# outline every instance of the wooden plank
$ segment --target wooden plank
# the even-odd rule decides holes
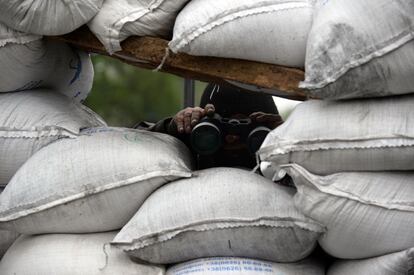
[[[299,82],[304,79],[304,74],[303,70],[256,62],[232,59],[209,57],[199,57],[181,53],[175,54],[167,50],[168,41],[160,38],[148,37],[130,37],[122,43],[122,50],[111,56],[132,65],[150,69],[155,69],[161,67],[159,71],[175,74],[185,78],[189,78],[209,82],[222,83],[230,81],[233,84],[237,83],[246,85],[250,85],[249,88],[256,87],[262,92],[297,100],[304,100],[308,97],[298,87]],[[92,52],[110,56],[99,41],[85,26],[76,31],[63,36],[49,37],[49,39],[58,40],[68,43],[76,47]]]

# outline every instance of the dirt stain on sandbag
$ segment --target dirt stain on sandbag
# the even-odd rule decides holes
[[[326,44],[322,45],[318,45],[318,51],[324,53],[318,57],[319,61],[312,62],[310,66],[312,72],[314,72],[314,79],[318,81],[324,81],[329,78],[333,77],[341,71],[345,73],[334,82],[320,89],[311,90],[310,93],[315,96],[322,98],[335,99],[343,99],[355,97],[363,97],[382,96],[387,94],[387,80],[391,75],[391,71],[385,62],[381,62],[380,58],[374,58],[364,64],[359,64],[361,59],[375,51],[367,46],[364,38],[350,26],[342,23],[333,25],[330,30]]]
[[[326,26],[329,29],[321,28],[319,31],[321,35],[314,43],[309,45],[309,53],[307,65],[308,81],[317,83],[322,82],[331,77],[344,67],[344,66],[351,58],[354,59],[362,56],[363,52],[360,51],[366,48],[365,42],[362,36],[351,26],[344,23],[337,23]]]

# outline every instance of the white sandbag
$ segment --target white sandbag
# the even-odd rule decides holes
[[[16,93],[0,93],[0,186],[6,185],[14,174],[25,161],[37,151],[43,147],[61,138],[75,138],[79,133],[82,128],[106,125],[104,121],[96,114],[88,108],[54,91],[44,90],[35,90]]]
[[[305,80],[299,87],[308,89],[311,95],[321,98],[335,99],[386,96],[413,92],[414,82],[414,20],[414,1],[364,0],[332,0],[328,1],[320,1],[309,37],[306,58]]]
[[[118,128],[97,128],[84,131],[77,139],[61,139],[40,150],[28,160],[14,176],[4,191],[0,203],[0,228],[7,229],[26,234],[55,233],[78,233],[101,232],[119,229],[133,216],[146,198],[159,186],[178,178],[191,176],[191,155],[186,146],[180,141],[168,135],[146,131]]]
[[[317,224],[304,216],[295,209],[292,201],[294,189],[278,185],[258,175],[245,170],[230,168],[214,168],[197,172],[193,178],[179,180],[162,187],[152,194],[145,202],[136,214],[114,239],[113,243],[134,257],[153,263],[175,263],[204,257],[223,256],[232,256],[253,258],[281,262],[288,262],[300,260],[307,256],[314,248],[316,240],[324,229]]]
[[[349,260],[351,261],[342,260],[335,262],[329,269],[327,275],[397,275],[407,275],[414,274],[414,250],[412,247],[411,249],[400,252],[395,253],[374,258],[359,260]]]
[[[59,234],[32,236],[23,236],[19,238],[9,250],[0,263],[0,274],[39,275],[53,274],[58,275],[130,275],[134,274],[141,275],[161,275],[165,274],[164,268],[134,263],[128,256],[121,251],[108,244],[115,234],[115,232],[108,232],[108,233],[68,235],[69,234]]]
[[[269,134],[263,143],[259,151],[260,159],[278,165],[293,163],[299,164],[313,173],[323,175],[346,171],[375,171],[398,170],[414,170],[414,128],[409,126],[414,120],[414,95],[385,98],[381,98],[358,101],[330,101],[312,100],[299,104],[285,122]]]
[[[296,165],[287,165],[288,172],[298,189],[295,199],[295,205],[302,213],[327,227],[326,233],[319,240],[322,248],[332,256],[345,259],[358,259],[378,256],[404,250],[414,246],[414,172],[377,172],[339,173],[326,176],[318,176],[310,173],[300,166]]]
[[[69,1],[63,0],[16,0],[12,1],[0,1],[0,20],[13,29],[24,32],[42,35],[59,35],[68,33],[76,29],[86,23],[98,12],[102,5],[103,0],[73,0]]]
[[[295,1],[289,0],[235,0],[231,1],[213,0],[192,0],[178,16],[174,28],[173,39],[168,45],[173,52],[182,52],[194,55],[244,59],[263,62],[296,67],[303,67],[305,61],[306,41],[312,24],[313,6],[313,0],[299,0]]]
[[[166,36],[171,35],[175,19],[178,13],[189,0],[143,0],[139,1],[123,0],[105,0],[102,8],[98,14],[87,24],[91,30],[103,44],[109,53],[113,53],[121,50],[120,42],[131,36]]]
[[[186,274],[197,275],[220,275],[224,274],[243,275],[266,275],[264,274],[275,275],[279,274],[288,275],[324,275],[325,271],[323,266],[317,262],[309,259],[294,263],[279,263],[269,262],[244,258],[228,257],[216,257],[214,258],[208,258],[195,260],[173,266],[168,269],[166,275],[182,275]]]
[[[63,43],[40,40],[40,36],[27,35],[14,31],[0,24],[0,92],[11,92],[41,88],[54,89],[78,101],[82,101],[86,98],[92,87],[94,74],[92,62],[88,53],[72,48],[68,45]]]

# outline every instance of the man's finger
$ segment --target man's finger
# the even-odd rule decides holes
[[[176,126],[177,124],[177,129],[179,133],[184,133],[184,114],[181,112],[177,114],[174,119]]]
[[[206,104],[205,108],[204,108],[206,115],[208,115],[209,116],[214,114],[215,112],[215,108],[213,104]]]
[[[199,121],[202,117],[202,110],[204,110],[200,108],[196,108],[193,112],[191,116],[191,127],[194,127]]]
[[[193,111],[192,109],[187,109],[184,113],[184,130],[186,133],[190,133],[191,131],[191,119]]]
[[[263,112],[255,112],[249,115],[250,120],[251,119],[254,120],[258,119],[256,118],[264,114]]]

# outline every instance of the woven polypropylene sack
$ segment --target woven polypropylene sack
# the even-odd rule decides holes
[[[0,203],[0,228],[8,229],[25,234],[58,233],[78,233],[101,232],[119,229],[134,215],[143,202],[154,190],[167,182],[183,177],[191,177],[191,154],[182,142],[168,135],[146,131],[118,128],[95,128],[84,131],[75,139],[61,139],[40,150],[28,160],[14,176],[4,191]]]
[[[295,205],[302,213],[327,227],[326,233],[320,238],[319,242],[324,250],[334,257],[346,259],[358,259],[379,256],[404,250],[414,246],[414,172],[357,172],[339,173],[326,176],[319,176],[310,173],[300,166],[296,165],[288,165],[286,168],[298,189],[295,199]]]
[[[194,55],[244,59],[263,62],[296,67],[303,67],[305,60],[306,41],[312,24],[313,6],[313,0],[234,0],[230,1],[212,0],[192,0],[178,16],[174,28],[173,39],[168,45],[173,52],[182,52]]]
[[[219,275],[223,274],[242,275],[257,275],[272,274],[295,275],[324,275],[325,273],[324,266],[317,262],[311,259],[304,260],[294,263],[279,263],[269,262],[244,258],[230,257],[217,257],[213,258],[199,259],[176,265],[171,267],[167,270],[166,275],[181,275],[185,274],[198,275]]]
[[[91,30],[103,44],[109,53],[113,53],[121,50],[121,42],[130,36],[148,36],[165,37],[171,34],[177,14],[189,0],[143,0],[139,1],[121,0],[105,0],[103,7],[97,15],[87,24]]]
[[[193,178],[180,180],[162,187],[152,194],[145,202],[136,214],[114,239],[113,243],[122,248],[128,253],[133,256],[152,263],[175,263],[197,258],[217,256],[232,256],[254,258],[282,262],[296,261],[305,258],[313,249],[317,239],[324,230],[318,224],[307,218],[295,209],[292,201],[294,189],[277,185],[261,176],[244,170],[232,168],[214,168],[200,171]]]
[[[0,186],[6,185],[14,174],[24,162],[37,151],[43,147],[61,138],[75,138],[79,133],[82,128],[106,125],[104,121],[96,114],[88,108],[54,91],[44,90],[29,91],[14,93],[0,93]]]
[[[19,0],[11,1],[0,1],[0,21],[12,28],[23,32],[44,35],[59,35],[68,33],[76,29],[89,21],[98,12],[102,5],[103,0]]]
[[[159,267],[139,264],[135,263],[125,254],[121,251],[109,245],[110,242],[116,232],[107,232],[109,233],[86,234],[68,235],[70,234],[57,234],[33,236],[23,236],[18,239],[9,250],[0,263],[0,274],[43,275],[48,274],[71,275],[130,275],[135,274],[144,275],[161,275],[165,274],[163,267]]]
[[[41,40],[39,36],[27,35],[15,31],[0,24],[0,92],[11,92],[43,88],[52,89],[78,101],[83,101],[87,96],[92,88],[94,73],[92,62],[88,53],[75,49],[64,43]]]
[[[360,260],[341,260],[334,262],[327,272],[327,275],[379,275],[377,274],[386,275],[407,275],[414,274],[414,250],[412,247],[411,249],[391,254],[373,258]]]
[[[312,100],[299,104],[283,125],[275,129],[268,135],[259,151],[260,159],[272,163],[275,167],[289,163],[297,163],[313,173],[324,175],[346,171],[376,171],[399,170],[414,170],[414,128],[409,126],[414,119],[414,96],[409,95],[386,98],[381,98],[365,100],[331,101]]]
[[[412,76],[414,72],[414,1],[364,0],[320,0],[315,10],[315,17],[308,40],[306,58],[305,80],[299,87],[308,89],[311,95],[321,98],[337,99],[386,96],[413,92],[414,80]]]

